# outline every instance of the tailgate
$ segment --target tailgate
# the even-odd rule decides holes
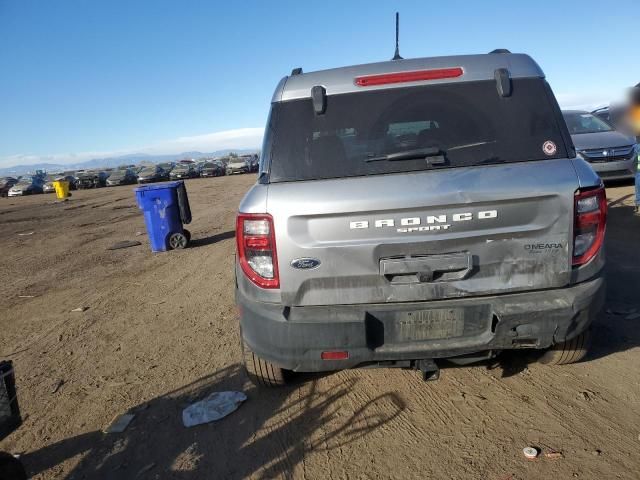
[[[569,159],[550,160],[413,173],[274,184],[269,185],[267,211],[274,217],[282,299],[285,305],[298,306],[422,301],[562,287],[569,284],[574,192],[578,188],[576,174]]]

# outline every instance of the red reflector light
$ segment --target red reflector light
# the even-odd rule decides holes
[[[437,69],[427,70],[411,71],[383,74],[355,77],[355,83],[359,86],[372,86],[399,83],[411,82],[429,80],[433,80],[459,77],[463,75],[463,69],[460,67],[454,67],[452,68]]]
[[[245,246],[250,249],[261,250],[265,250],[269,249],[270,245],[269,237],[265,236],[259,236],[261,237],[253,236],[246,236],[245,239]]]
[[[344,360],[349,358],[349,352],[347,351],[325,351],[321,353],[321,359],[324,360]]]

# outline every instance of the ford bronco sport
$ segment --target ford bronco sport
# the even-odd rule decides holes
[[[576,153],[562,114],[540,67],[528,56],[499,50],[489,54],[400,60],[304,73],[298,68],[280,82],[273,96],[260,162],[259,179],[242,200],[237,218],[236,292],[245,365],[253,381],[266,387],[284,384],[287,371],[316,372],[368,366],[417,368],[426,379],[438,377],[438,358],[465,363],[491,357],[506,349],[546,349],[540,360],[558,365],[580,360],[587,351],[590,325],[604,302],[603,247],[607,199],[600,179]]]

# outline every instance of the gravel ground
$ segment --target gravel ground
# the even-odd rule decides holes
[[[139,479],[260,478],[426,478],[451,479],[640,478],[640,329],[638,283],[640,276],[640,217],[632,214],[633,186],[609,187],[610,214],[607,242],[608,305],[596,324],[593,351],[584,363],[563,367],[548,367],[530,362],[527,356],[505,355],[497,364],[443,369],[440,381],[423,383],[415,370],[356,370],[321,376],[299,375],[294,386],[276,391],[261,391],[251,386],[242,370],[233,292],[234,218],[239,200],[256,177],[246,175],[187,181],[193,214],[191,249],[151,255],[131,186],[75,192],[69,202],[57,203],[51,194],[0,200],[0,268],[5,279],[0,285],[0,358],[14,359],[24,425],[0,444],[0,449],[20,453],[34,479],[66,478]],[[243,390],[249,397],[239,410],[217,423],[186,429],[181,425],[181,409],[211,391]],[[115,415],[129,411],[137,415],[124,434],[101,434]],[[529,445],[562,453],[561,458],[524,459],[521,449]],[[141,246],[111,251],[106,248],[121,240],[141,240]]]

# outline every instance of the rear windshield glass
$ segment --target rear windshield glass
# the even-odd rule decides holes
[[[316,115],[309,98],[273,104],[263,147],[262,170],[269,171],[269,182],[279,182],[405,172],[431,169],[568,157],[552,101],[547,94],[544,79],[514,79],[512,95],[504,98],[497,93],[495,80],[390,89],[328,96],[325,115]]]

